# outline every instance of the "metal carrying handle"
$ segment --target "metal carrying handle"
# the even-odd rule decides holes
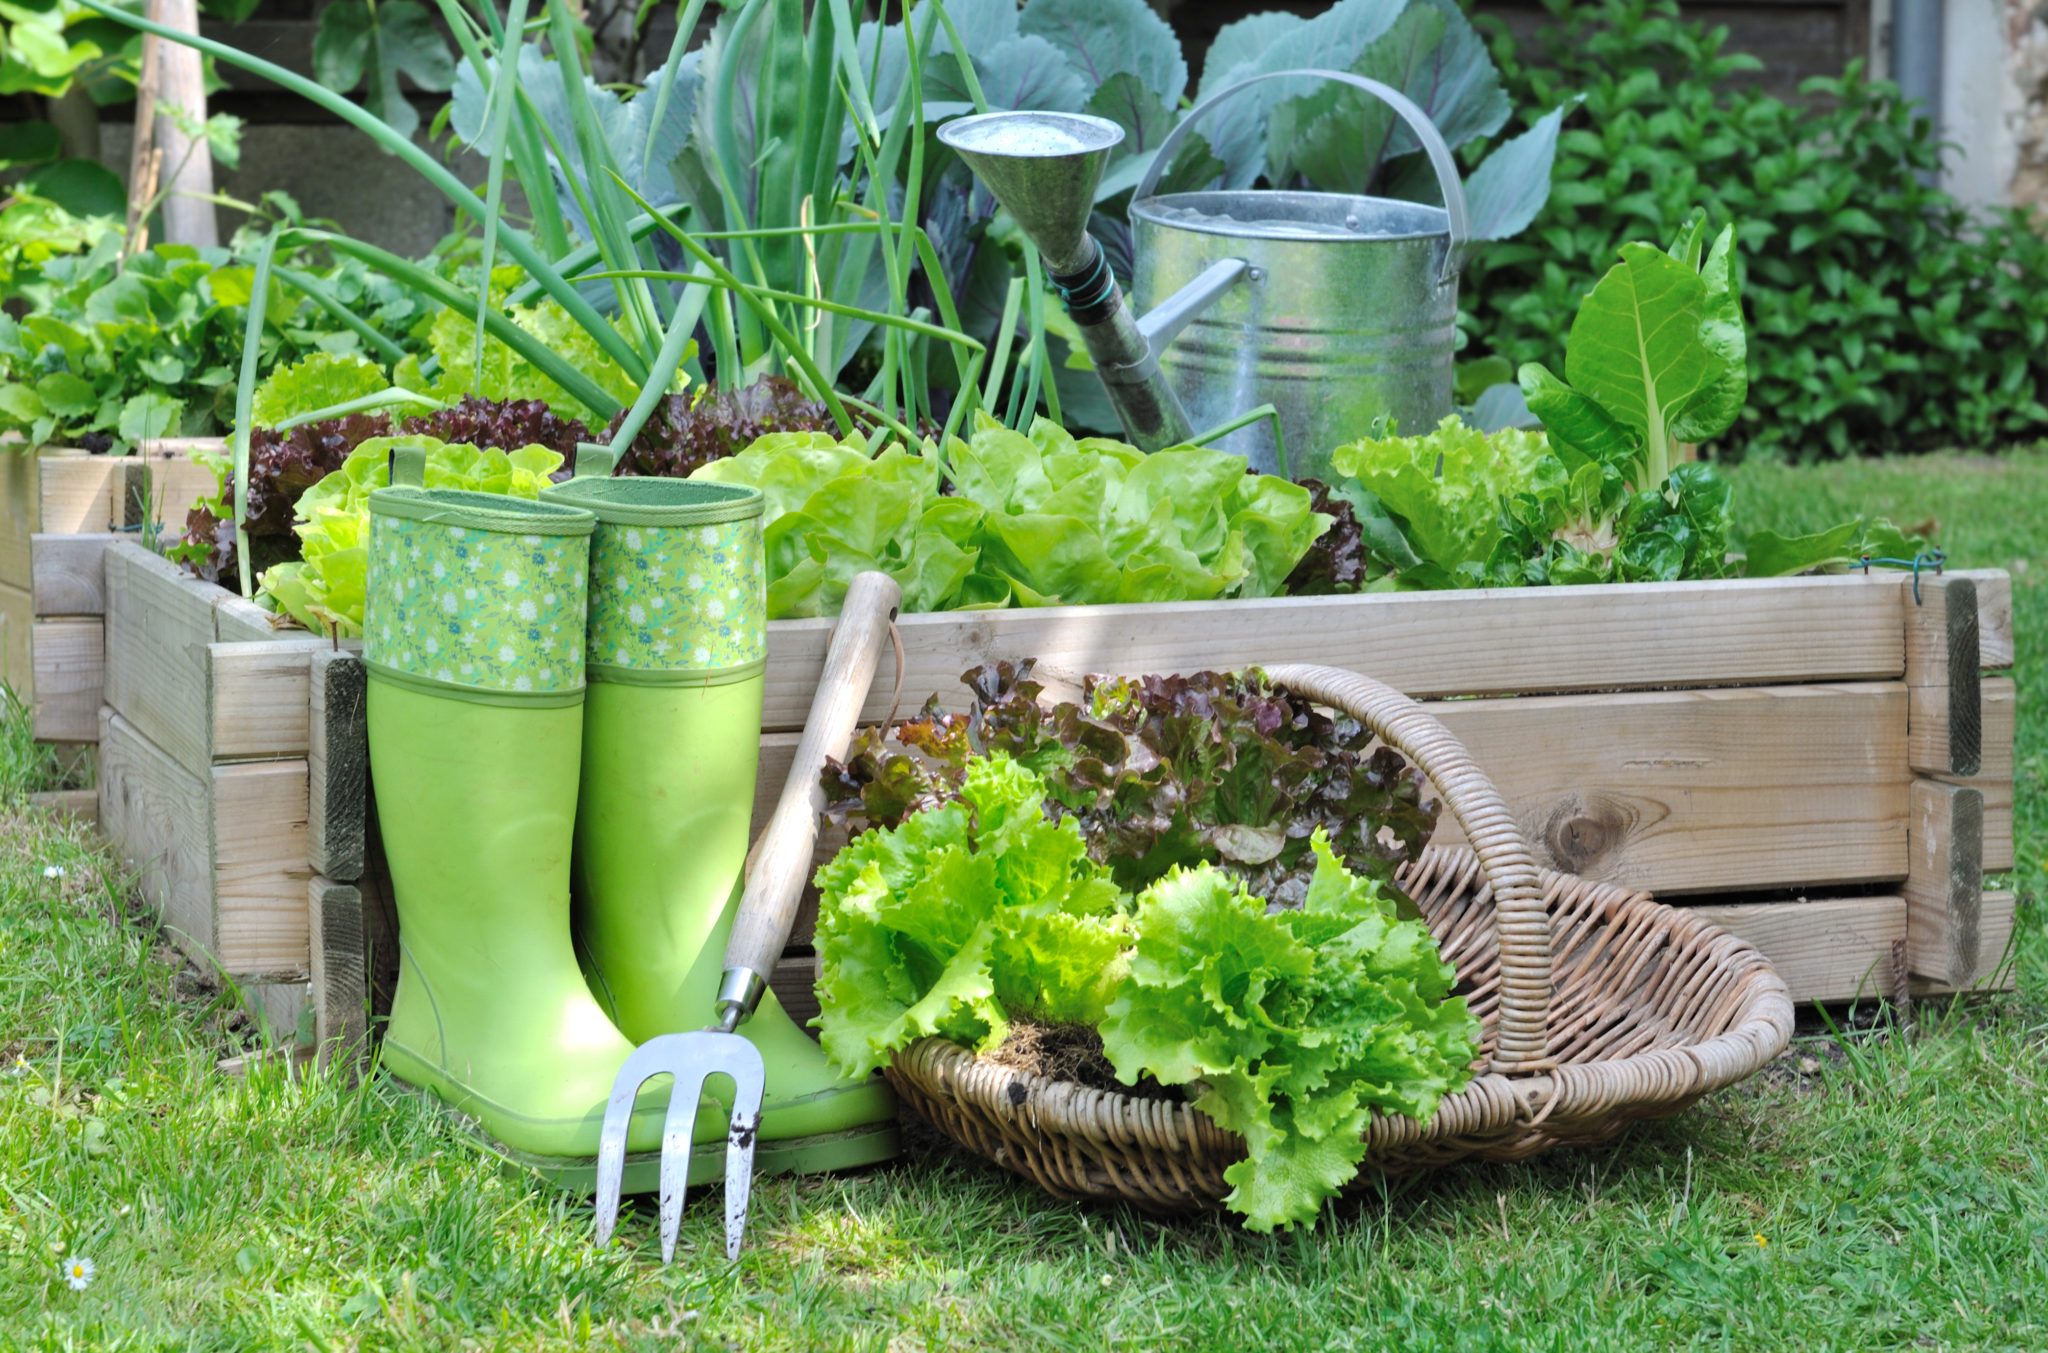
[[[1249,86],[1269,80],[1302,77],[1332,80],[1356,87],[1386,103],[1413,133],[1430,160],[1437,179],[1449,225],[1449,245],[1439,277],[1439,284],[1447,282],[1456,274],[1470,237],[1469,215],[1461,181],[1451,151],[1427,113],[1399,91],[1377,80],[1347,72],[1323,69],[1298,69],[1258,74],[1228,86],[1197,104],[1163,141],[1133,194],[1133,203],[1147,200],[1152,194],[1179,141],[1214,107]]]

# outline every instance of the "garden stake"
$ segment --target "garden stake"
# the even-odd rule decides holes
[[[660,1230],[664,1264],[672,1257],[687,1184],[695,1118],[705,1082],[712,1075],[728,1075],[735,1087],[726,1151],[726,1254],[736,1260],[743,1237],[765,1077],[761,1053],[735,1030],[752,1014],[766,990],[766,976],[786,944],[805,879],[809,872],[824,804],[820,778],[827,758],[845,755],[900,604],[900,587],[884,573],[857,574],[848,589],[809,714],[776,810],[756,846],[728,946],[712,1025],[705,1030],[661,1035],[641,1045],[621,1066],[608,1106],[598,1154],[595,1206],[597,1244],[607,1244],[617,1221],[625,1161],[627,1127],[639,1088],[654,1075],[674,1076],[664,1133],[659,1176]]]

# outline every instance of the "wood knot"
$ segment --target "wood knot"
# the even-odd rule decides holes
[[[1553,805],[1535,836],[1538,849],[1548,855],[1552,867],[1560,872],[1587,875],[1608,855],[1623,845],[1636,825],[1637,814],[1625,801],[1598,794],[1569,794]]]

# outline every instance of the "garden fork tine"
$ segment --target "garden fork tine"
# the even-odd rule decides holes
[[[656,1075],[670,1074],[673,1082],[665,1120],[659,1179],[659,1212],[663,1263],[671,1262],[686,1193],[696,1115],[709,1076],[722,1074],[734,1081],[735,1093],[726,1142],[726,1248],[728,1261],[738,1258],[747,1216],[755,1146],[765,1086],[765,1067],[758,1049],[748,1040],[712,1030],[661,1035],[638,1047],[621,1066],[607,1109],[597,1161],[597,1243],[602,1247],[611,1237],[619,1210],[628,1126],[641,1085]]]

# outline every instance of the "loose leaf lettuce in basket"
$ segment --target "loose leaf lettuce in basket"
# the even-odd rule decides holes
[[[1277,905],[1300,905],[1315,867],[1309,837],[1321,830],[1349,869],[1392,886],[1394,869],[1417,855],[1434,827],[1437,809],[1417,771],[1353,720],[1333,719],[1267,682],[1260,672],[1087,680],[1081,703],[1043,704],[1028,665],[1005,663],[970,670],[962,679],[975,695],[968,715],[947,715],[934,702],[896,730],[897,746],[870,731],[858,735],[845,763],[829,765],[824,779],[829,815],[856,828],[900,824],[908,814],[954,797],[977,755],[999,751],[1045,777],[1049,812],[1076,822],[1091,858],[1109,868],[1120,887],[1136,891],[1179,865],[1212,863],[1239,877],[1258,895]]]
[[[1015,1017],[1096,1027],[1119,1079],[1190,1087],[1195,1107],[1245,1139],[1249,1157],[1225,1172],[1234,1189],[1225,1201],[1256,1231],[1310,1221],[1358,1169],[1367,1119],[1374,1109],[1425,1118],[1468,1080],[1480,1033],[1426,927],[1398,916],[1393,896],[1377,881],[1348,874],[1318,830],[1308,843],[1315,870],[1299,908],[1272,911],[1236,879],[1206,864],[1169,871],[1133,899],[1089,858],[1075,818],[1048,819],[1044,779],[1001,752],[968,760],[956,795],[856,838],[819,872],[820,1025],[827,1053],[850,1072],[865,1073],[920,1037],[938,1035],[986,1052],[1002,1044]]]

